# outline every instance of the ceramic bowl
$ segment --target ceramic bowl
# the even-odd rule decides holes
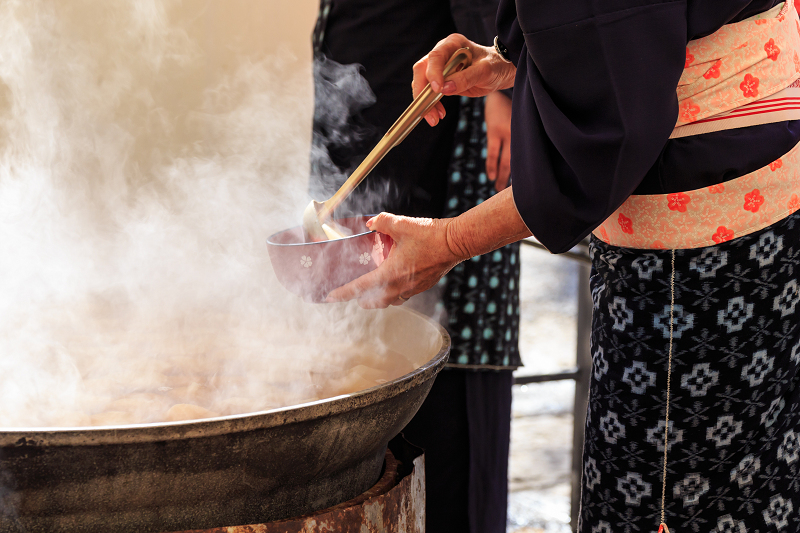
[[[374,215],[335,219],[335,222],[351,230],[354,235],[339,239],[320,242],[306,243],[301,225],[269,236],[267,242],[270,259],[275,273],[279,281],[286,289],[310,302],[322,303],[331,291],[375,269],[386,259],[393,245],[392,237],[367,229],[366,222]]]

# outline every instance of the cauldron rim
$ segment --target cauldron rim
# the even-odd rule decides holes
[[[418,312],[408,309],[389,308],[384,311],[390,314],[398,313],[412,316],[437,329],[441,340],[441,347],[433,357],[414,371],[382,384],[353,393],[318,400],[311,402],[262,411],[186,421],[105,426],[69,427],[0,428],[0,447],[15,446],[54,446],[97,445],[159,442],[222,435],[291,424],[339,414],[388,399],[409,390],[438,373],[447,361],[452,341],[444,327]]]

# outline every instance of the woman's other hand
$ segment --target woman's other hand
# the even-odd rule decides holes
[[[512,106],[511,99],[501,92],[494,92],[487,95],[485,101],[485,115],[487,142],[486,170],[489,181],[495,181],[495,187],[498,192],[506,188],[508,184],[510,173],[510,150]]]
[[[497,90],[513,86],[516,69],[514,65],[504,60],[493,48],[479,45],[459,34],[452,34],[438,43],[428,54],[417,62],[413,68],[414,77],[412,82],[413,96],[415,97],[430,83],[432,89],[445,95],[463,95],[473,97],[484,96]],[[473,55],[471,66],[450,76],[445,83],[442,74],[445,66],[457,49],[469,47]],[[425,117],[431,126],[435,126],[445,115],[444,106],[439,102]]]
[[[366,223],[370,229],[389,235],[396,242],[387,258],[377,269],[331,292],[327,298],[328,302],[346,301],[357,298],[360,306],[364,308],[384,308],[392,304],[399,305],[412,296],[426,290],[434,285],[457,264],[466,259],[452,250],[448,242],[448,226],[452,219],[413,218],[382,213]]]

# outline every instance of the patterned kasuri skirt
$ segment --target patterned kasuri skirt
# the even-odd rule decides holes
[[[673,349],[664,519],[672,533],[695,532],[755,533],[800,531],[800,390],[798,383],[800,360],[800,287],[800,214],[796,213],[763,230],[715,246],[675,251]],[[593,363],[584,452],[580,533],[613,533],[656,532],[660,523],[669,339],[671,251],[627,249],[611,246],[593,237],[591,290],[594,306],[592,340]]]

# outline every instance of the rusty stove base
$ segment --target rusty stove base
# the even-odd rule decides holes
[[[373,533],[425,533],[425,491],[424,458],[422,452],[399,436],[390,442],[385,458],[383,475],[373,487],[356,498],[313,514],[291,519],[267,523],[185,531],[172,533],[359,533],[366,531]]]

